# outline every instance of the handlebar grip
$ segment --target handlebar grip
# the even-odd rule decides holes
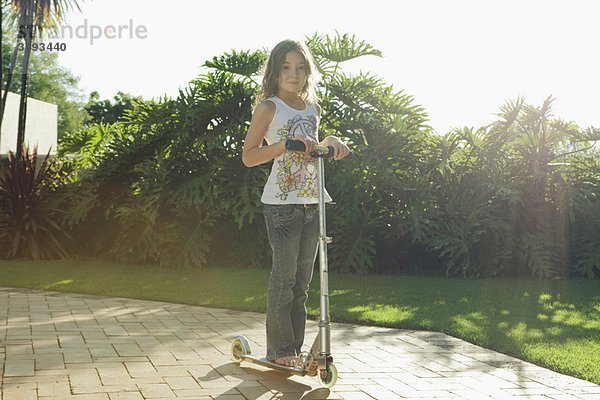
[[[310,155],[315,158],[319,157],[326,158],[334,156],[334,150],[332,146],[321,146],[317,145]],[[286,149],[292,151],[296,151],[301,152],[305,151],[305,145],[302,141],[296,140],[286,140],[285,145]]]

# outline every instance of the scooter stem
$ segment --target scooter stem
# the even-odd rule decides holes
[[[331,238],[326,236],[325,188],[324,167],[324,158],[318,158],[317,170],[319,182],[319,194],[318,201],[320,233],[319,236],[319,254],[320,276],[320,320],[319,325],[320,347],[320,364],[325,358],[331,354],[330,343],[330,327],[329,304],[328,270],[327,255],[327,244],[331,242]]]

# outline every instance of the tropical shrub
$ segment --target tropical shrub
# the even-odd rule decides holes
[[[264,52],[232,51],[205,63],[209,71],[196,78],[176,99],[138,105],[116,124],[94,126],[81,133],[64,139],[65,147],[79,168],[79,179],[72,194],[87,200],[72,199],[69,215],[65,220],[73,231],[95,233],[93,241],[99,244],[91,252],[142,262],[158,262],[165,265],[203,265],[209,258],[264,265],[269,254],[260,201],[260,195],[270,164],[249,169],[241,164],[241,151],[257,88],[257,76],[266,57]],[[324,109],[322,127],[323,136],[334,134],[347,138],[358,155],[352,161],[328,165],[328,186],[340,201],[340,212],[332,211],[332,230],[341,236],[332,247],[334,269],[363,272],[373,269],[376,252],[374,235],[380,225],[395,225],[387,240],[392,242],[398,234],[399,216],[394,215],[394,196],[398,196],[397,185],[403,174],[412,174],[409,164],[415,161],[422,149],[412,149],[421,141],[414,138],[425,134],[424,114],[407,95],[395,92],[380,80],[367,75],[349,76],[337,72],[343,62],[366,55],[380,55],[372,46],[347,35],[333,38],[314,36],[309,41],[323,77],[319,89]],[[348,237],[345,227],[357,224],[357,217],[365,228],[358,237]],[[395,164],[395,173],[388,177],[377,169],[390,163]],[[367,179],[350,172],[369,171]]]
[[[322,76],[319,94],[323,110],[320,131],[325,136],[332,134],[345,138],[355,154],[351,159],[328,164],[326,172],[327,185],[337,203],[330,219],[334,240],[331,246],[332,270],[363,273],[374,270],[386,270],[393,263],[397,268],[405,268],[398,262],[406,262],[406,248],[410,245],[409,230],[405,222],[408,213],[406,203],[411,184],[419,175],[418,161],[423,158],[430,129],[426,124],[426,115],[423,109],[413,103],[413,98],[401,91],[397,91],[377,77],[362,73],[350,75],[343,72],[342,63],[363,56],[381,56],[380,52],[367,43],[348,35],[338,35],[334,37],[314,35],[308,42]]]
[[[586,168],[587,174],[581,172],[581,164],[568,159],[589,161],[594,141],[598,139],[598,130],[590,129],[586,134],[574,124],[551,118],[551,97],[539,108],[528,105],[521,99],[507,103],[501,110],[499,121],[475,131],[467,128],[457,130],[438,140],[437,161],[427,180],[433,183],[435,199],[430,206],[429,236],[424,238],[424,244],[439,254],[446,267],[446,274],[456,273],[466,276],[512,275],[546,277],[562,276],[570,273],[568,258],[572,256],[574,242],[587,250],[576,250],[577,268],[590,276],[596,267],[596,251],[577,233],[582,230],[573,226],[574,219],[582,212],[591,216],[595,214],[585,207],[597,199],[598,191],[594,181],[593,169]],[[595,235],[588,230],[583,236],[591,239]]]
[[[234,65],[228,62],[238,56],[244,59],[255,58],[256,72],[264,57],[263,52],[224,55],[209,62],[224,68],[202,75],[175,99],[139,103],[116,124],[90,127],[87,133],[64,139],[73,151],[71,157],[78,165],[80,178],[73,186],[69,211],[65,221],[85,241],[96,242],[86,250],[92,255],[141,262],[157,262],[163,265],[182,266],[197,266],[206,264],[211,242],[220,242],[214,236],[222,222],[231,219],[237,229],[253,222],[260,211],[256,191],[259,186],[254,182],[265,176],[264,169],[245,170],[241,164],[241,148],[239,137],[245,134],[245,123],[249,119],[255,86],[250,79],[237,78]],[[236,235],[227,234],[226,240],[232,240]]]
[[[557,166],[560,174],[565,177],[566,185],[566,193],[564,205],[568,211],[569,223],[566,228],[568,235],[569,260],[575,274],[591,278],[600,277],[600,150],[594,148],[593,144],[600,138],[600,131],[591,128],[585,131],[583,139],[577,146],[581,151],[566,158],[568,163]]]
[[[424,271],[464,277],[517,276],[557,277],[572,274],[597,277],[599,269],[599,157],[594,145],[600,137],[597,128],[585,130],[551,116],[551,98],[539,108],[526,104],[521,98],[502,106],[497,122],[477,129],[465,127],[437,136],[427,125],[427,113],[411,97],[368,73],[348,74],[343,64],[356,58],[382,55],[377,49],[351,35],[338,35],[307,38],[321,76],[318,91],[322,107],[321,136],[336,135],[347,141],[355,156],[340,162],[326,162],[327,189],[337,203],[327,207],[329,233],[335,238],[330,248],[330,269],[351,273]],[[61,155],[65,157],[63,183],[59,191],[63,213],[61,221],[77,244],[78,254],[170,266],[234,265],[269,266],[270,253],[259,199],[271,165],[245,168],[240,159],[266,53],[259,51],[230,51],[204,63],[206,70],[175,98],[136,102],[115,123],[93,125],[62,139]]]
[[[23,146],[23,150],[18,158],[10,151],[7,159],[0,163],[0,258],[20,258],[39,259],[64,258],[68,254],[63,245],[67,235],[56,222],[61,211],[58,207],[56,197],[49,196],[49,192],[59,183],[60,167],[49,159],[48,153],[38,166],[37,146],[31,153],[27,146]]]

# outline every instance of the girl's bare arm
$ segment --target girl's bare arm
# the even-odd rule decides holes
[[[265,101],[257,106],[253,114],[250,126],[245,138],[242,156],[242,161],[247,167],[251,167],[265,163],[284,153],[285,151],[285,141],[264,146],[263,145],[264,138],[275,113],[275,105],[270,101]]]

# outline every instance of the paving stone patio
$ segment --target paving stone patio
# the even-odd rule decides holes
[[[481,348],[441,333],[379,328],[337,323],[333,325],[333,354],[339,373],[338,383],[331,389],[322,388],[315,378],[292,376],[250,364],[237,365],[230,360],[230,342],[235,335],[244,334],[250,339],[253,353],[264,354],[264,314],[234,311],[151,301],[6,288],[0,288],[0,383],[2,400],[43,399],[115,400],[162,399],[217,399],[221,400],[264,399],[506,399],[600,399],[600,386],[553,372],[499,353]],[[309,321],[307,328],[307,342],[311,343],[317,330],[316,323]]]

